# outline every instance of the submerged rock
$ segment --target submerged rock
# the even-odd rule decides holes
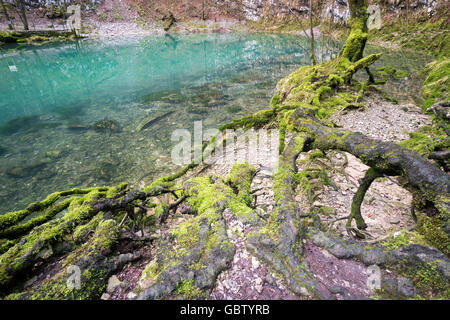
[[[93,127],[94,130],[99,131],[107,131],[116,133],[122,131],[118,122],[114,120],[108,120],[104,119],[96,122]]]
[[[140,101],[143,103],[158,101],[172,103],[180,103],[184,101],[184,98],[180,92],[176,90],[172,91],[163,91],[146,94],[140,97]]]
[[[28,129],[36,125],[40,120],[39,116],[23,116],[25,117],[20,117],[9,121],[4,125],[0,128],[0,134],[11,134],[15,133],[19,131]]]
[[[8,150],[4,147],[0,145],[0,156],[4,155],[7,151]]]
[[[49,151],[45,153],[45,156],[51,159],[57,159],[61,157],[62,155],[62,151],[58,150],[51,150],[53,151]]]
[[[196,106],[191,106],[186,109],[186,110],[188,113],[199,114],[207,114],[210,109],[208,107]]]
[[[237,105],[232,105],[234,106],[229,106],[226,108],[227,112],[232,114],[237,113],[241,111],[242,111],[242,107]]]
[[[48,164],[50,162],[47,160],[43,160],[45,161],[41,161],[26,165],[12,167],[6,170],[6,174],[14,178],[22,178],[31,176],[36,174]]]

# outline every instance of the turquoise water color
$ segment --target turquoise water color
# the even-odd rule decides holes
[[[309,40],[301,36],[260,34],[195,34],[197,35],[157,36],[136,39],[88,40],[22,48],[0,46],[0,213],[25,207],[28,203],[42,199],[49,193],[74,187],[112,185],[125,181],[138,189],[159,175],[167,174],[176,168],[170,158],[171,147],[176,144],[169,139],[174,130],[184,128],[192,131],[194,121],[203,120],[203,128],[214,128],[233,119],[268,107],[277,81],[302,65],[309,64]],[[323,45],[319,41],[316,46],[319,60],[326,60],[338,51],[337,46]]]

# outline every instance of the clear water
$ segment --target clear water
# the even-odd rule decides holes
[[[142,187],[156,177],[176,169],[169,157],[174,142],[169,141],[173,130],[183,128],[192,131],[194,121],[202,119],[204,128],[214,128],[235,118],[267,107],[278,80],[302,65],[309,64],[308,39],[297,36],[257,34],[198,34],[179,36],[163,36],[102,42],[90,40],[25,48],[0,47],[0,213],[25,207],[28,203],[42,199],[49,193],[74,187],[112,185],[125,181],[136,187]],[[169,111],[173,112],[145,129],[138,132],[137,127],[144,118]],[[319,60],[328,58],[339,49],[318,44]],[[114,130],[95,130],[95,124],[102,120],[114,121]]]
[[[308,41],[301,37],[289,36],[228,34],[173,36],[164,36],[103,42],[88,40],[72,43],[62,43],[17,50],[3,47],[0,58],[0,145],[2,149],[0,157],[0,212],[22,208],[31,202],[39,200],[52,192],[78,186],[112,185],[124,181],[138,187],[150,182],[155,177],[175,168],[170,159],[171,143],[170,137],[173,130],[181,128],[192,130],[194,121],[202,119],[204,128],[214,128],[235,118],[267,107],[277,81],[302,64],[309,64],[309,53],[305,51]],[[175,111],[142,131],[136,131],[139,124],[144,118],[164,111]],[[115,121],[121,130],[94,130],[95,123],[104,119]]]

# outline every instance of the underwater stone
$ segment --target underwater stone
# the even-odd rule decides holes
[[[140,101],[144,103],[149,102],[156,101],[160,101],[172,103],[179,103],[183,101],[184,101],[184,97],[177,91],[160,91],[162,92],[157,92],[144,95],[140,97]]]
[[[200,114],[204,114],[208,113],[209,109],[208,107],[196,106],[191,106],[186,109],[187,113]]]
[[[242,107],[237,105],[233,105],[235,106],[228,106],[226,109],[228,113],[237,113],[241,111],[242,111]]]
[[[31,127],[35,126],[40,120],[39,116],[25,116],[23,117],[17,118],[9,121],[3,126],[0,129],[0,134],[12,134],[24,129],[28,129]]]
[[[59,158],[62,154],[62,152],[58,150],[52,150],[54,151],[49,151],[45,153],[45,156],[50,158],[55,159]]]
[[[47,165],[50,161],[46,160],[47,161],[42,161],[34,163],[29,165],[19,166],[15,166],[10,168],[6,171],[7,175],[8,175],[14,178],[22,178],[34,175],[37,173]]]
[[[101,120],[99,121],[98,121],[94,124],[93,129],[97,131],[102,131],[119,132],[121,131],[120,126],[118,122],[113,120]]]
[[[1,156],[7,152],[7,149],[4,147],[0,145],[0,156]]]

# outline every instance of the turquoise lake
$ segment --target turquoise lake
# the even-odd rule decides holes
[[[109,41],[87,40],[22,48],[0,47],[0,213],[25,207],[30,202],[41,200],[49,193],[74,187],[112,185],[125,181],[136,187],[142,187],[156,177],[175,168],[170,159],[170,150],[175,143],[170,140],[173,130],[183,128],[192,130],[194,121],[203,120],[203,128],[214,128],[233,119],[268,107],[277,81],[302,65],[309,64],[309,40],[301,36],[257,34],[198,34],[179,36],[155,36],[145,38]],[[396,53],[390,53],[380,66],[390,60],[392,66],[414,73],[427,62],[427,57],[416,56],[398,58]],[[402,101],[414,100],[418,97],[404,92],[417,91],[418,80],[412,77],[389,89]],[[323,46],[317,42],[319,60],[326,60],[338,51],[338,46]],[[137,130],[143,119],[162,114],[166,116],[141,130]]]

